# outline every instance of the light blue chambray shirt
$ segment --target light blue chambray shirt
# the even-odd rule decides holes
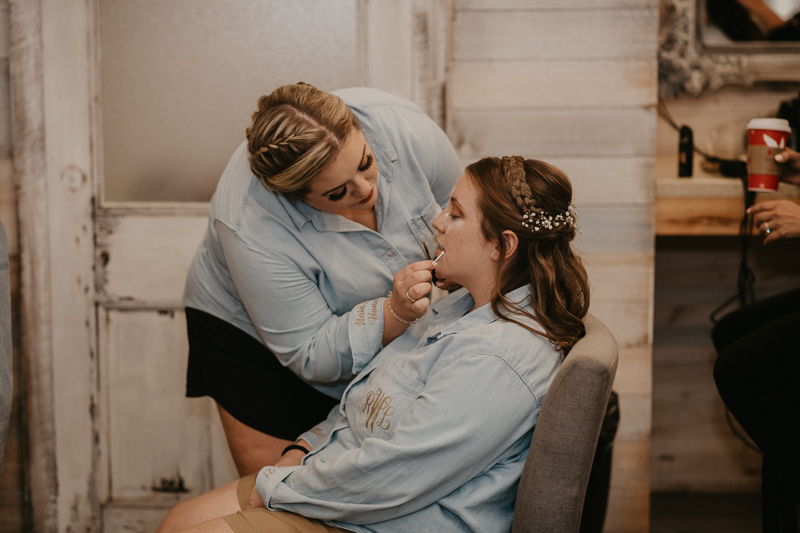
[[[281,363],[321,391],[339,399],[350,377],[359,372],[380,347],[383,330],[383,309],[378,299],[391,290],[394,274],[412,262],[424,260],[423,241],[434,251],[432,221],[446,203],[461,169],[455,150],[443,131],[413,103],[375,89],[357,88],[336,91],[358,118],[367,141],[373,151],[378,170],[378,196],[376,205],[378,233],[336,214],[321,212],[300,201],[295,203],[269,191],[250,170],[246,142],[240,146],[229,161],[211,201],[209,227],[190,268],[184,294],[183,305],[207,312],[236,326],[260,340],[277,355]]]
[[[290,511],[357,532],[395,533],[416,531],[493,533],[510,531],[517,488],[544,395],[564,358],[547,340],[515,324],[498,319],[488,304],[466,315],[475,303],[464,288],[431,306],[424,319],[382,350],[349,385],[340,404],[326,421],[301,436],[314,447],[301,466],[263,468],[257,476],[256,489],[269,509]],[[510,300],[523,302],[531,296],[527,285],[508,294]],[[524,321],[541,330],[537,323]]]

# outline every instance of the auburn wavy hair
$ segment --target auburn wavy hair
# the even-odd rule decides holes
[[[584,319],[588,311],[590,300],[590,290],[586,271],[580,258],[574,254],[570,244],[576,234],[575,224],[562,224],[548,228],[541,226],[537,232],[532,224],[525,226],[523,216],[525,209],[542,210],[551,215],[568,213],[573,191],[569,179],[561,170],[545,162],[513,156],[501,158],[487,157],[468,166],[465,172],[477,189],[479,208],[482,214],[482,231],[485,239],[499,244],[500,257],[495,274],[494,292],[491,299],[492,310],[498,316],[545,337],[558,349],[567,354],[578,340],[585,335]],[[531,287],[533,314],[506,298],[504,294],[527,284]],[[506,246],[502,235],[507,229],[515,233],[519,242],[516,252],[506,260]],[[534,318],[545,331],[538,331],[514,318],[515,314]],[[509,170],[521,178],[520,165],[524,172],[524,184],[517,183],[512,187]]]

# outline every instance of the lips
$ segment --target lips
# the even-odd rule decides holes
[[[364,204],[369,202],[372,198],[376,189],[373,188],[368,196],[362,200],[357,203],[362,204]]]

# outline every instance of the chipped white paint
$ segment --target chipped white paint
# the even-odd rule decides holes
[[[87,112],[91,101],[86,46],[88,15],[84,1],[46,2],[15,2],[10,3],[11,27],[10,60],[14,101],[15,178],[19,189],[19,229],[23,245],[21,253],[23,352],[27,365],[28,431],[31,445],[30,474],[34,529],[43,532],[94,531],[99,528],[99,503],[93,490],[97,458],[94,444],[97,416],[95,327],[94,320],[92,208],[90,122]]]

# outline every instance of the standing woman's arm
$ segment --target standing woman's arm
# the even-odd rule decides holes
[[[307,381],[328,383],[349,379],[360,371],[380,349],[387,336],[392,339],[401,334],[409,325],[399,322],[392,314],[384,315],[387,304],[385,296],[362,302],[340,316],[332,311],[319,288],[319,283],[286,257],[271,254],[255,243],[250,242],[225,224],[217,221],[216,228],[237,293],[263,342],[278,358],[282,364]],[[422,288],[410,288],[416,283],[430,280],[431,260],[407,266],[394,277],[401,280],[395,287],[392,303],[393,310],[408,322],[425,313],[428,304],[425,298],[414,305],[405,298],[406,289],[421,296]],[[352,257],[344,267],[353,269],[353,276],[359,276],[359,257]]]

